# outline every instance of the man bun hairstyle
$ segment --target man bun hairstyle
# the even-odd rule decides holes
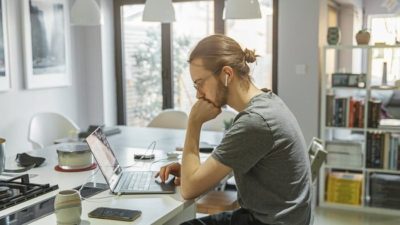
[[[211,35],[201,40],[195,47],[190,54],[188,62],[191,63],[195,59],[203,59],[203,66],[208,70],[214,73],[214,75],[219,75],[221,71],[224,66],[230,66],[234,70],[237,75],[243,82],[248,89],[251,78],[250,80],[250,69],[247,63],[251,63],[255,62],[258,56],[255,54],[255,50],[251,50],[247,49],[242,50],[241,46],[233,39],[224,35],[218,34],[214,34],[216,35]]]
[[[246,62],[251,63],[255,62],[257,59],[258,55],[255,54],[255,50],[250,50],[246,48],[245,47],[244,52],[245,58],[244,58]]]

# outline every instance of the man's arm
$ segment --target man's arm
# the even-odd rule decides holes
[[[201,127],[202,123],[190,122],[188,125],[184,147],[183,153],[181,173],[181,194],[184,199],[191,199],[195,198],[199,196],[203,193],[215,186],[221,180],[230,173],[232,169],[216,160],[212,157],[209,157],[202,165],[200,161],[199,150],[199,143]]]

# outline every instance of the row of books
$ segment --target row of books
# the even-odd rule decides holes
[[[364,117],[365,105],[363,100],[358,100],[351,97],[337,97],[334,95],[326,95],[326,126],[340,127],[359,128],[364,128]],[[368,118],[367,123],[369,128],[378,128],[381,116],[381,108],[382,104],[381,100],[373,99],[368,100]]]
[[[400,119],[381,119],[379,122],[379,128],[382,129],[400,129]]]
[[[400,139],[400,135],[395,133],[372,132],[368,132],[367,135],[366,158],[366,168],[378,168],[392,170],[400,170],[400,158],[399,149]]]
[[[373,207],[380,207],[387,208],[400,209],[400,175],[392,174],[388,174],[374,173],[370,175],[370,200],[369,205]]]
[[[355,205],[361,205],[362,182],[363,178],[362,174],[351,173],[335,172],[329,172],[328,175],[328,179],[326,191],[326,200],[329,202],[346,204]]]
[[[351,97],[335,97],[335,95],[326,95],[326,126],[343,127],[351,127],[360,128],[364,127],[364,102],[361,100],[356,100]]]
[[[381,116],[381,112],[382,100],[372,99],[368,101],[368,127],[373,128],[377,128],[379,127],[379,123]]]
[[[336,140],[334,141],[326,141],[325,147],[328,153],[327,158],[327,163],[328,165],[344,167],[362,168],[363,164],[363,157],[362,151],[364,142],[358,141],[352,141]]]

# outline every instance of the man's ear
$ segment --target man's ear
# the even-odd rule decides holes
[[[220,77],[222,78],[221,82],[226,86],[228,86],[228,85],[231,81],[233,77],[234,73],[233,74],[233,69],[229,66],[224,66],[221,71],[221,73],[224,75]]]

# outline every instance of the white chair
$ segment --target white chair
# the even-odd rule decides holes
[[[188,121],[188,117],[186,113],[182,111],[170,109],[166,109],[161,112],[147,125],[148,127],[167,128],[182,129],[186,129]]]
[[[312,182],[314,183],[318,176],[321,167],[327,156],[327,152],[324,148],[321,140],[315,137],[314,136],[309,146],[309,148],[308,152],[310,160],[311,168]]]
[[[29,125],[28,136],[28,141],[31,142],[34,149],[39,149],[45,147],[54,143],[54,140],[70,136],[71,133],[76,134],[79,132],[79,128],[73,121],[66,117],[57,113],[49,112],[42,112],[44,113],[39,113],[33,116],[31,120]]]
[[[222,112],[215,118],[203,124],[202,128],[203,130],[214,131],[225,131],[225,124],[230,123],[231,123],[237,114],[235,112],[227,110],[222,110]]]
[[[313,213],[317,204],[317,197],[316,199],[317,194],[317,190],[316,181],[318,177],[321,167],[327,156],[328,152],[324,149],[322,140],[315,137],[314,136],[309,146],[308,151],[310,162],[311,171],[312,191],[312,197],[311,201],[312,211]],[[314,224],[314,217],[312,212],[311,223],[309,224]]]

